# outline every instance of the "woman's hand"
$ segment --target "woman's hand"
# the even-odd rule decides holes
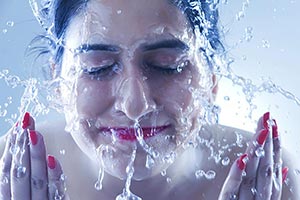
[[[278,200],[281,198],[282,188],[282,182],[286,179],[288,168],[282,168],[281,149],[280,139],[278,134],[276,121],[270,119],[270,113],[265,113],[263,117],[259,119],[257,131],[253,138],[253,141],[250,142],[245,154],[239,157],[232,166],[219,196],[219,200],[239,199],[240,200]]]
[[[61,167],[58,161],[52,156],[46,156],[45,146],[42,135],[36,131],[35,131],[33,118],[27,113],[26,113],[23,120],[22,127],[18,125],[11,130],[7,138],[5,149],[1,159],[0,178],[0,200],[42,200],[67,199],[65,195],[64,175]]]

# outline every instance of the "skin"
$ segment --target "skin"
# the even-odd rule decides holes
[[[7,175],[9,184],[0,185],[0,190],[5,199],[18,199],[18,195],[25,199],[52,199],[55,194],[54,183],[62,195],[63,182],[59,181],[62,173],[67,175],[67,191],[65,199],[115,199],[124,187],[125,170],[136,142],[116,140],[112,145],[111,138],[99,133],[99,127],[107,126],[132,127],[137,119],[142,127],[170,124],[170,128],[145,141],[163,156],[173,151],[179,155],[172,165],[161,162],[161,156],[156,160],[156,164],[151,170],[144,167],[146,154],[142,148],[138,147],[134,166],[136,171],[130,190],[144,199],[227,199],[234,194],[240,199],[288,199],[288,197],[298,198],[297,189],[292,195],[286,185],[282,183],[280,137],[273,137],[269,130],[276,128],[275,124],[269,128],[265,126],[267,119],[266,115],[258,120],[257,130],[254,134],[228,127],[217,125],[203,126],[199,134],[202,139],[213,141],[209,147],[204,143],[200,143],[197,148],[190,148],[183,152],[183,145],[175,145],[179,142],[186,142],[198,133],[200,125],[196,119],[204,107],[194,106],[195,100],[188,88],[200,89],[209,103],[217,90],[213,87],[214,76],[206,71],[207,66],[199,53],[193,47],[195,39],[183,14],[166,1],[156,0],[151,1],[141,0],[118,1],[114,0],[106,1],[91,0],[86,12],[78,15],[71,21],[66,34],[66,46],[67,50],[63,56],[62,75],[65,81],[61,85],[61,97],[65,107],[66,123],[53,121],[40,125],[37,129],[37,143],[34,144],[30,130],[35,130],[34,119],[30,118],[28,126],[23,128],[19,127],[23,134],[14,140],[13,128],[6,136],[13,139],[0,140],[2,147],[6,146],[2,158],[5,167],[1,169],[1,178]],[[181,73],[168,75],[152,69],[148,71],[141,67],[142,61],[149,61],[161,64],[175,63],[183,55],[189,63]],[[24,177],[17,179],[14,175],[15,162],[19,155],[11,155],[8,150],[12,144],[22,144],[22,140],[30,141],[30,145],[26,147],[23,162],[28,170]],[[107,145],[115,151],[113,161],[106,154],[102,157],[106,171],[102,191],[96,191],[93,186],[98,174],[99,156],[96,150],[100,145]],[[111,76],[101,76],[99,80],[90,74],[82,73],[82,66],[104,66],[117,60],[122,66],[121,70]],[[167,39],[178,40],[190,46],[188,52],[172,48],[145,50],[145,46]],[[74,52],[80,45],[87,44],[107,44],[117,46],[118,52],[96,51],[89,51],[83,54]],[[231,162],[227,165],[222,165],[209,158],[213,149],[216,153],[220,149],[218,142],[224,146],[229,144],[230,148],[224,150],[222,158],[228,157]],[[216,178],[209,180],[203,177],[196,179],[194,174],[197,169],[216,171]],[[36,177],[51,184],[47,191],[46,186],[37,190],[32,181]],[[54,170],[47,159],[46,152],[56,156]],[[166,178],[158,173],[168,166],[167,177],[171,178],[172,183],[166,183]],[[257,157],[254,152],[259,148],[264,148],[265,156]],[[236,145],[236,135],[238,131],[242,136],[241,146]],[[213,84],[208,86],[202,85],[203,78]],[[252,186],[256,188],[258,194],[254,197],[251,191]],[[180,133],[187,126],[187,134],[184,138]],[[240,155],[246,153],[248,159],[241,161]],[[266,169],[274,170],[276,177],[271,173],[266,175]],[[164,140],[166,135],[175,136],[173,140]],[[293,170],[292,164],[287,161],[283,164]],[[186,124],[180,121],[181,116],[187,118]],[[262,141],[262,132],[265,128],[267,133]],[[293,179],[289,177],[290,184],[297,186]],[[70,129],[71,133],[63,131],[65,126]],[[92,58],[104,58],[104,63]],[[278,163],[279,168],[273,168],[273,163]],[[65,154],[58,153],[61,149],[65,150]],[[132,12],[132,7],[136,8],[137,12]],[[91,122],[92,126],[87,126],[87,122]],[[193,112],[188,112],[191,107]],[[258,140],[263,142],[257,144]]]

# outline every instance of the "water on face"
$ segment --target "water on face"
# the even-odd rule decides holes
[[[8,95],[5,103],[0,106],[0,115],[8,124],[13,125],[17,120],[21,125],[21,117],[26,111],[30,111],[33,117],[37,117],[48,113],[50,109],[62,111],[60,102],[56,102],[57,99],[53,90],[57,88],[57,84],[62,82],[69,87],[70,92],[74,92],[75,84],[69,80],[56,79],[49,81],[41,82],[34,78],[22,79],[19,76],[11,74],[7,69],[0,71],[0,80],[6,83],[9,88],[14,89],[20,87],[25,88],[17,112],[8,116],[7,109],[14,99]],[[285,98],[290,100],[300,107],[300,99],[290,92],[277,84],[271,80],[265,80],[260,84],[256,84],[251,80],[237,74],[232,70],[231,66],[234,60],[225,57],[225,55],[215,55],[210,61],[215,64],[212,70],[212,72],[222,78],[228,79],[236,86],[240,87],[247,103],[250,107],[248,114],[250,119],[257,106],[254,100],[257,95],[263,93],[272,93],[280,94]],[[137,148],[142,148],[146,153],[146,157],[144,165],[147,169],[152,169],[159,160],[168,166],[175,162],[177,155],[176,148],[164,154],[160,153],[156,146],[147,143],[144,137],[142,126],[137,118],[134,123],[134,134],[137,139],[135,146],[131,152],[126,169],[126,176],[124,188],[121,194],[115,197],[117,200],[128,199],[142,199],[130,191],[131,182],[135,172],[134,163],[137,155]],[[230,152],[234,146],[243,147],[241,134],[236,133],[236,143],[227,145],[226,141],[217,141],[204,138],[200,135],[195,134],[195,138],[176,141],[176,147],[185,149],[191,147],[205,146],[209,150],[210,154],[208,159],[213,160],[218,164],[225,166],[229,165],[230,159],[225,154],[226,151]],[[193,92],[193,104],[182,113],[180,120],[182,124],[190,125],[192,123],[188,116],[192,113],[193,107],[201,105],[204,108],[198,121],[200,127],[204,124],[212,124],[218,122],[218,116],[221,111],[219,107],[210,103],[207,99],[203,99],[203,91],[193,87],[189,87],[188,90]],[[104,150],[108,154],[114,159],[112,150],[106,145],[97,148],[99,157],[99,174],[94,187],[98,190],[104,188],[102,184],[104,177],[104,164],[101,155]],[[49,34],[51,34],[52,23],[45,23],[50,21],[36,12],[40,5],[35,1],[31,0],[30,3],[42,26],[46,27]],[[210,170],[196,169],[194,174],[196,179],[206,178],[208,180],[213,180],[217,175],[214,170]],[[199,39],[194,48],[207,48],[211,52],[215,51],[208,45],[207,39],[196,28],[195,32]],[[250,42],[253,37],[253,28],[249,26],[245,29],[244,37],[241,40],[231,47],[236,48],[245,41]],[[250,3],[248,0],[242,3],[241,9],[236,15],[236,20],[239,21],[244,19]],[[22,159],[26,144],[25,141],[21,146],[12,145],[10,151],[13,155],[20,153]],[[20,158],[17,175],[21,177],[25,173],[27,169],[23,166]],[[189,130],[183,127],[179,137],[186,138],[190,135]],[[40,97],[41,90],[46,90],[47,98],[46,103],[41,102]],[[7,28],[3,29],[3,33],[8,34],[7,30],[16,24],[12,21],[7,21]],[[262,43],[263,48],[271,48],[269,40],[263,40]],[[78,130],[75,124],[68,124],[67,129],[71,131]],[[263,149],[258,148],[255,154],[259,157],[264,156]],[[118,139],[112,128],[112,143],[115,143]],[[16,130],[17,137],[22,137],[23,131],[17,127]],[[91,119],[87,122],[91,128],[95,125],[95,119]],[[77,114],[71,113],[69,118],[78,121]],[[168,141],[175,138],[173,135],[167,135],[164,139]],[[192,7],[199,12],[200,6],[195,2]],[[161,176],[166,176],[168,169],[161,169]],[[211,87],[211,82],[204,81],[201,85]],[[76,79],[79,72],[75,70],[71,77]],[[0,184],[7,184],[8,180],[4,177]],[[200,69],[202,74],[208,74],[207,69]],[[182,71],[182,62],[177,68],[179,73]],[[224,101],[230,101],[232,97],[225,96]],[[56,193],[56,199],[61,199],[60,194]],[[212,7],[212,9],[218,6],[219,0]],[[295,169],[294,173],[299,176],[299,170]],[[157,125],[157,119],[154,119],[153,126]],[[167,177],[167,182],[171,183],[172,179]],[[69,102],[69,105],[74,106],[74,102]],[[65,154],[65,150],[61,150],[61,154]],[[202,63],[202,61],[197,60],[197,64]],[[252,193],[257,192],[252,187]],[[227,4],[227,1],[222,1],[223,4]],[[233,195],[232,199],[238,198]],[[118,14],[123,13],[118,10]]]

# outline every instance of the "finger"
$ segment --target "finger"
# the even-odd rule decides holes
[[[30,158],[31,164],[30,162],[31,168],[31,200],[49,199],[48,198],[48,193],[47,195],[48,190],[47,183],[48,181],[47,174],[46,153],[45,146],[43,138],[41,134],[33,130],[32,129],[29,133],[30,139]]]
[[[49,155],[47,159],[48,169],[48,183],[49,181],[48,187],[49,195],[49,199],[65,199],[65,177],[62,170],[61,166],[57,159],[56,160],[54,156]]]
[[[14,131],[11,131],[8,135],[5,147],[4,152],[1,159],[0,164],[1,162],[0,182],[0,199],[11,199],[10,182],[10,171],[12,160],[12,155],[10,151],[12,149],[15,142],[15,138],[16,134],[12,133]]]
[[[31,117],[29,112],[26,112],[24,115],[22,122],[22,128],[24,129],[35,130],[35,122],[33,118]]]
[[[246,174],[242,181],[239,193],[239,197],[242,199],[253,199],[256,194],[256,187],[257,171],[259,163],[260,158],[262,157],[264,153],[263,146],[265,142],[268,135],[268,129],[264,128],[263,124],[265,124],[264,120],[268,118],[269,118],[269,113],[265,113],[259,120],[257,129],[257,133],[254,135],[254,139],[253,140],[249,145],[246,151],[247,154],[249,159],[245,170]]]
[[[29,130],[34,128],[34,123],[28,112],[26,112],[23,117],[22,124],[22,128],[18,126],[16,136],[15,151],[12,155],[12,165],[10,170],[11,184],[11,195],[13,200],[18,200],[20,199],[25,200],[29,200],[31,195],[30,184],[30,154],[28,132]]]
[[[272,198],[270,199],[278,200],[276,199],[280,199],[282,190],[282,154],[280,137],[279,137],[277,124],[275,120],[273,120],[274,124],[272,127],[273,148],[274,168],[273,184],[272,191]]]
[[[13,154],[12,155],[12,164],[10,173],[11,179],[11,185],[12,199],[16,200],[19,199],[29,200],[30,198],[30,160],[28,140],[28,132],[27,130],[23,130],[20,134],[17,134],[16,143],[15,142],[16,147],[18,150]]]
[[[264,147],[264,156],[260,158],[260,160],[257,173],[256,192],[256,199],[261,200],[269,199],[271,198],[272,188],[273,168],[274,163],[273,158],[273,143],[272,134],[270,134],[272,127],[269,125],[273,123],[273,121],[269,119],[267,120],[269,121],[263,120],[268,123],[268,127],[269,133],[265,142]]]
[[[244,174],[244,171],[246,167],[247,158],[247,154],[244,154],[236,160],[236,161],[231,167],[230,171],[224,184],[218,199],[221,200],[233,199],[237,199],[239,188],[242,181],[242,178]]]

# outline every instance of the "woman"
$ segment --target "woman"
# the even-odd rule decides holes
[[[292,177],[287,177],[287,167],[294,168],[284,155],[284,164],[281,163],[281,147],[276,123],[267,112],[259,119],[256,134],[252,134],[239,130],[215,124],[212,102],[217,92],[216,72],[218,55],[222,53],[222,48],[217,30],[217,11],[212,4],[199,1],[133,0],[122,1],[118,0],[103,1],[97,0],[59,0],[46,4],[46,8],[38,12],[33,1],[32,6],[48,32],[53,55],[50,63],[54,78],[58,79],[60,84],[56,94],[59,98],[65,115],[65,122],[50,121],[35,128],[35,122],[28,112],[19,123],[2,140],[2,145],[5,149],[2,157],[1,190],[2,199],[113,199],[173,199],[279,199],[298,198],[298,191]],[[100,181],[93,187],[98,176]]]

